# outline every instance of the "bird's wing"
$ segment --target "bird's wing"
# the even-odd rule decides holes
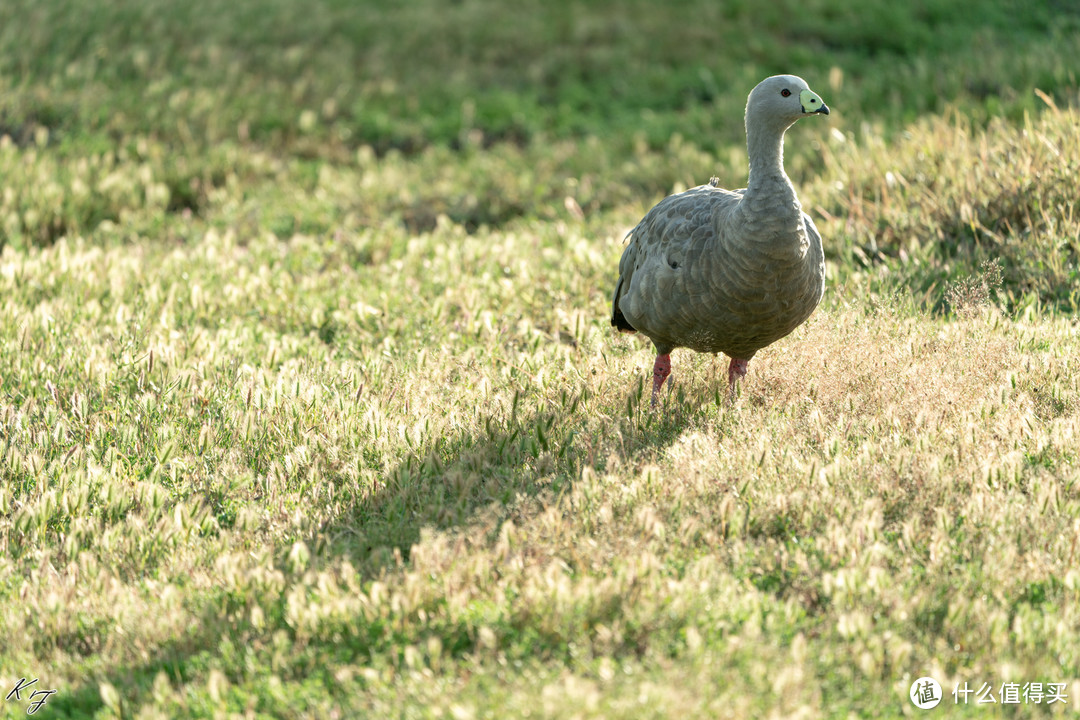
[[[808,251],[819,267],[819,272],[816,278],[811,275],[807,302],[811,303],[806,313],[806,318],[814,310],[824,295],[825,263],[821,236],[809,214],[803,213],[804,226],[809,244]],[[816,300],[813,299],[815,286],[817,289]]]
[[[807,213],[803,212],[802,215],[807,238],[811,246],[821,246],[821,237],[812,219]]]
[[[612,324],[623,330],[641,330],[657,341],[654,328],[662,323],[651,310],[665,305],[665,317],[677,310],[670,303],[692,291],[692,287],[675,287],[686,282],[688,272],[679,272],[681,268],[690,269],[717,231],[719,214],[730,213],[741,197],[741,192],[731,192],[706,184],[666,198],[652,208],[629,234],[629,242],[620,260],[619,277],[613,298]]]

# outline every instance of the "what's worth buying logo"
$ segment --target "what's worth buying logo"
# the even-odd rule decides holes
[[[988,682],[981,682],[977,690],[965,681],[956,683],[951,693],[954,705],[1015,705],[1068,703],[1067,682],[1023,682],[1005,681],[996,685]],[[913,705],[924,710],[930,710],[941,703],[945,695],[941,685],[933,677],[923,676],[914,681],[910,687],[909,696]]]
[[[941,686],[934,678],[928,677],[921,677],[912,684],[909,693],[911,701],[916,707],[926,710],[936,707],[942,701],[942,690]]]

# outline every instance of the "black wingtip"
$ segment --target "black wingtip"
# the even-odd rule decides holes
[[[626,319],[617,305],[615,305],[613,309],[613,313],[611,321],[612,326],[616,328],[621,332],[636,333],[637,331]]]

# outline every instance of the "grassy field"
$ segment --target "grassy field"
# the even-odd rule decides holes
[[[922,715],[907,697],[915,678],[934,676],[945,694],[933,717],[1074,717],[1080,707],[1080,197],[1080,10],[1056,0],[874,2],[689,0],[663,9],[644,0],[507,4],[485,0],[380,2],[12,0],[0,11],[0,717],[127,717],[512,718],[900,717]],[[742,112],[750,87],[776,71],[801,74],[834,110],[827,120],[799,124],[788,133],[787,168],[824,237],[829,276],[825,302],[805,326],[757,356],[735,402],[726,401],[725,359],[676,351],[674,384],[658,413],[647,409],[651,345],[611,331],[607,310],[625,232],[663,195],[717,177],[730,188],[745,182]],[[1044,683],[1045,697],[1005,704],[1005,684]],[[997,703],[976,705],[985,682]],[[1051,683],[1067,697],[1050,705]]]

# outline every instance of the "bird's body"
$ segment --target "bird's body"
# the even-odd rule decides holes
[[[670,196],[656,205],[629,234],[630,240],[622,256],[613,301],[612,324],[621,330],[641,332],[653,341],[658,355],[654,371],[654,400],[670,369],[670,352],[679,346],[710,353],[723,352],[733,358],[728,377],[732,386],[757,351],[791,332],[807,319],[820,302],[824,288],[824,265],[821,239],[810,217],[803,213],[794,189],[783,170],[782,155],[784,131],[803,114],[828,113],[826,105],[796,76],[775,76],[760,83],[749,96],[746,115],[750,171],[747,188],[733,192],[709,184]]]

